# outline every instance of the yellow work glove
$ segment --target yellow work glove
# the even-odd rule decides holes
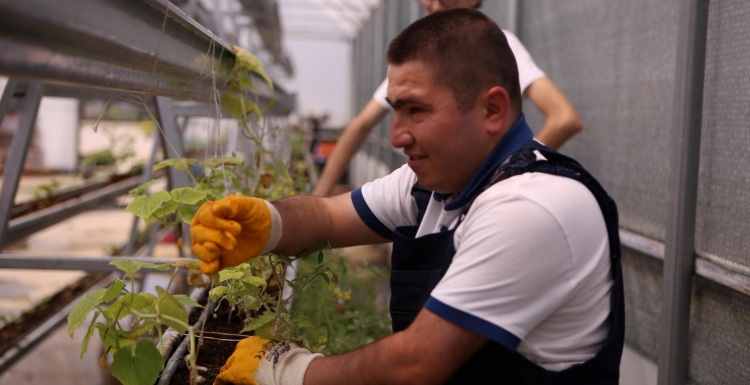
[[[238,343],[234,352],[221,369],[213,385],[303,385],[305,373],[311,361],[323,354],[314,354],[308,350],[299,347],[295,344],[286,342],[276,342],[254,336],[242,340]]]
[[[277,245],[281,235],[281,218],[273,205],[262,199],[230,195],[220,200],[206,202],[197,211],[191,226],[191,244],[193,252],[200,260],[200,270],[206,274],[212,274],[227,267],[238,265],[258,255],[270,252]]]

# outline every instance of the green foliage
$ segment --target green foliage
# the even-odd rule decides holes
[[[83,324],[89,315],[93,313],[81,346],[80,359],[88,349],[89,342],[96,330],[106,350],[105,354],[113,353],[112,375],[122,383],[136,385],[153,384],[164,366],[163,359],[153,340],[140,337],[145,333],[161,335],[162,325],[170,326],[181,333],[189,331],[193,336],[193,329],[188,323],[187,313],[184,306],[200,306],[184,295],[173,295],[168,292],[180,268],[195,268],[195,263],[191,262],[168,264],[159,264],[121,259],[117,259],[110,263],[125,273],[125,279],[117,279],[108,287],[98,289],[84,296],[74,307],[68,316],[68,333],[72,336],[75,330]],[[156,287],[158,297],[148,293],[134,293],[134,275],[144,268],[164,271],[174,269],[167,288]],[[122,325],[120,321],[129,315],[134,317],[134,321],[127,325]]]
[[[315,351],[344,352],[388,334],[390,324],[384,309],[374,305],[374,277],[378,274],[375,268],[350,268],[340,259],[326,256],[329,245],[296,255],[270,254],[222,271],[212,277],[214,287],[208,292],[212,301],[227,302],[244,320],[243,332],[250,332],[267,339],[292,341]],[[201,160],[187,158],[167,159],[153,166],[154,171],[168,167],[188,173],[194,182],[193,186],[149,193],[156,179],[131,190],[128,194],[134,198],[125,209],[148,222],[157,222],[164,226],[176,226],[179,234],[183,223],[191,223],[198,208],[206,201],[220,199],[230,193],[273,200],[306,191],[305,165],[293,161],[291,165],[263,147],[265,131],[258,133],[250,129],[252,123],[258,123],[263,111],[250,91],[256,89],[249,74],[258,74],[273,91],[273,85],[259,60],[247,51],[233,46],[237,60],[227,83],[227,91],[220,97],[220,104],[238,122],[243,134],[257,149],[252,159],[233,156]],[[112,374],[124,384],[152,384],[163,368],[163,361],[153,341],[143,334],[160,335],[163,326],[170,326],[180,333],[189,333],[191,343],[188,359],[193,379],[197,379],[194,330],[189,324],[185,306],[201,307],[187,296],[170,294],[170,287],[179,267],[196,273],[198,265],[196,260],[183,260],[166,265],[120,259],[111,262],[125,273],[125,279],[115,281],[111,286],[92,293],[78,303],[69,316],[70,335],[93,313],[81,349],[82,356],[95,329],[109,354],[113,354]],[[166,288],[156,287],[157,295],[134,292],[134,275],[143,269],[171,270],[172,278]],[[286,279],[285,273],[294,261],[299,261],[299,269],[294,279]],[[296,153],[302,150],[304,141],[298,137],[294,145]],[[135,320],[124,326],[121,320],[130,315]]]
[[[153,384],[156,380],[164,367],[164,362],[160,353],[151,341],[141,340],[136,345],[132,352],[127,348],[120,348],[115,351],[112,366],[112,375],[124,385],[132,385]]]
[[[54,195],[55,191],[61,187],[61,182],[54,180],[49,183],[40,185],[36,187],[33,194],[36,200],[48,200]]]
[[[307,275],[314,273],[321,264],[329,266],[331,274],[339,279],[326,282],[318,280],[300,292],[293,302],[292,311],[298,315],[297,332],[304,345],[312,350],[332,354],[347,352],[391,334],[387,306],[376,303],[377,291],[377,279],[385,273],[380,268],[366,264],[354,266],[341,257],[334,256],[332,252],[327,252],[322,261],[309,259],[298,263],[298,274]]]
[[[91,169],[95,167],[111,167],[134,157],[135,153],[133,148],[135,140],[131,135],[123,135],[117,136],[108,130],[103,129],[104,134],[108,136],[109,142],[108,148],[86,155],[81,158],[81,166],[85,169]]]

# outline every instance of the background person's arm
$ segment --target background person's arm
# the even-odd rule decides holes
[[[581,119],[575,109],[559,88],[549,78],[543,77],[535,81],[527,87],[524,94],[546,117],[546,121],[536,138],[550,148],[557,149],[561,146],[571,137],[583,129],[583,125]]]
[[[352,120],[342,133],[331,155],[327,161],[326,165],[312,194],[318,196],[329,196],[333,187],[342,176],[349,165],[351,160],[375,125],[385,116],[388,110],[384,108],[372,98],[358,115]]]
[[[452,374],[487,342],[487,338],[450,322],[438,316],[427,309],[423,309],[409,328],[354,351],[343,354],[318,358],[312,361],[305,374],[304,385],[313,385],[420,384],[441,384],[450,378]]]

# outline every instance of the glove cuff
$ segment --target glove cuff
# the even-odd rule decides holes
[[[282,385],[304,385],[304,379],[307,369],[312,361],[313,360],[319,357],[323,357],[323,354],[317,353],[312,353],[305,349],[301,349],[295,354],[291,355],[284,371],[281,371],[277,374],[280,374],[277,384]]]
[[[281,238],[282,232],[282,220],[280,215],[278,211],[273,204],[269,202],[264,200],[264,202],[268,208],[270,212],[271,216],[271,223],[269,237],[263,250],[259,253],[260,255],[268,253],[275,249],[279,242]]]

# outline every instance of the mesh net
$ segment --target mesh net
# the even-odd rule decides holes
[[[660,311],[661,307],[662,277],[662,264],[660,260],[623,248],[622,262],[625,294],[626,330],[625,334],[626,344],[645,357],[655,362],[658,355]]]
[[[584,130],[564,146],[562,151],[576,158],[593,173],[619,204],[621,226],[652,238],[664,240],[665,201],[675,57],[678,0],[660,1],[637,0],[633,1],[600,3],[591,1],[573,2],[541,1],[523,2],[520,37],[537,63],[566,95],[582,117]],[[524,108],[531,126],[538,131],[544,123],[544,117],[527,101]]]
[[[689,375],[691,384],[747,384],[750,380],[750,329],[750,300],[748,296],[702,278],[696,278],[693,283],[693,294],[691,308],[689,353]]]
[[[750,173],[746,155],[750,140],[748,125],[750,118],[750,40],[741,37],[750,35],[750,26],[747,22],[750,12],[750,2],[737,0],[733,1],[710,2],[705,79],[703,119],[696,231],[696,249],[704,253],[709,253],[746,266],[750,266]]]

